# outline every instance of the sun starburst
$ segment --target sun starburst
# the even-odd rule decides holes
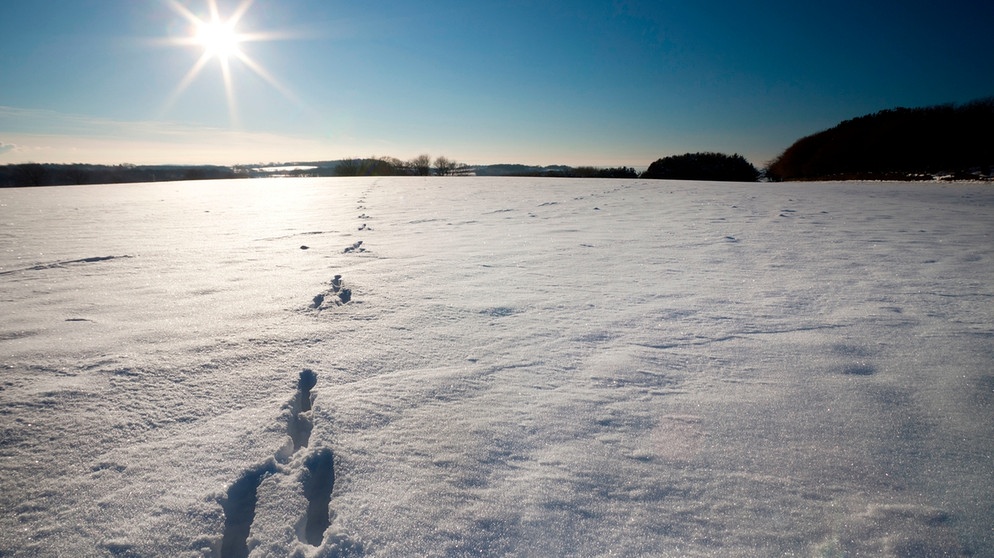
[[[204,47],[204,55],[224,59],[240,53],[239,46],[243,38],[236,32],[233,21],[211,21],[209,22],[200,22],[197,26],[195,37],[196,41]]]
[[[264,68],[243,51],[242,45],[248,42],[273,40],[280,36],[275,33],[247,33],[239,30],[239,24],[250,8],[254,0],[242,0],[233,13],[226,18],[222,17],[216,0],[205,0],[210,15],[205,18],[199,16],[177,0],[168,0],[171,7],[190,24],[189,34],[169,41],[175,45],[198,48],[202,51],[197,60],[181,80],[169,99],[169,105],[176,101],[209,63],[216,60],[220,68],[228,107],[231,124],[237,123],[237,113],[232,71],[232,63],[236,61],[262,78],[290,100],[296,101],[295,97]]]

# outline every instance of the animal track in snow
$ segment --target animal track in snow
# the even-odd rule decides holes
[[[362,193],[362,197],[357,202],[357,210],[366,210],[366,198],[378,184],[373,183]],[[363,212],[356,217],[362,222],[358,227],[357,231],[372,231],[373,229],[366,221],[372,218],[367,213]],[[367,250],[362,247],[362,240],[344,249],[345,253],[360,252],[364,252]]]
[[[292,451],[287,446],[278,450],[273,458],[246,470],[228,489],[224,498],[220,501],[225,517],[224,531],[221,539],[219,553],[220,558],[246,558],[249,554],[249,539],[255,519],[259,487],[268,477],[278,474],[290,474],[294,468],[299,468],[299,479],[308,504],[302,519],[298,524],[298,538],[310,546],[320,546],[331,523],[330,502],[335,483],[334,454],[330,448],[317,448],[299,461],[292,460],[293,456],[308,445],[313,426],[311,413],[315,397],[312,391],[317,382],[317,376],[311,369],[304,369],[300,373],[295,394],[289,403],[290,409],[287,432],[292,444]],[[335,546],[360,552],[363,544],[340,534],[335,536]]]
[[[310,416],[310,412],[312,408],[311,390],[316,384],[317,378],[315,373],[309,369],[304,369],[300,374],[297,391],[291,404],[291,415],[288,426],[288,433],[293,443],[293,453],[308,445],[313,426]]]
[[[324,292],[314,296],[310,308],[319,311],[326,310],[330,308],[344,305],[352,301],[352,290],[345,286],[340,275],[335,275],[330,284],[330,288]]]

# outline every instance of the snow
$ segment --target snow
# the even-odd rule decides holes
[[[278,179],[3,190],[0,198],[0,556],[220,556],[376,556],[904,556],[994,555],[994,242],[994,189],[984,185],[876,183],[748,184],[622,180],[442,177],[420,178]]]

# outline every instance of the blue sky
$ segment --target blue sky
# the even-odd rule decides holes
[[[452,1],[216,0],[222,20],[243,9],[235,30],[256,40],[238,43],[244,58],[230,58],[230,88],[225,85],[219,57],[209,59],[195,75],[191,74],[205,47],[190,43],[193,25],[181,8],[205,21],[211,20],[209,0],[34,0],[5,2],[0,20],[0,162],[173,163],[256,163],[381,155],[407,159],[425,152],[472,164],[505,162],[644,167],[661,156],[698,151],[738,152],[760,167],[797,139],[849,118],[887,108],[961,102],[994,95],[994,59],[990,34],[994,4],[972,0],[880,2],[694,1]]]

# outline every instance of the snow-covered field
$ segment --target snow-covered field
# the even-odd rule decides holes
[[[994,187],[968,184],[743,184],[652,181],[472,178],[284,179],[3,190],[0,198],[0,556],[777,556],[993,556],[994,535]]]

